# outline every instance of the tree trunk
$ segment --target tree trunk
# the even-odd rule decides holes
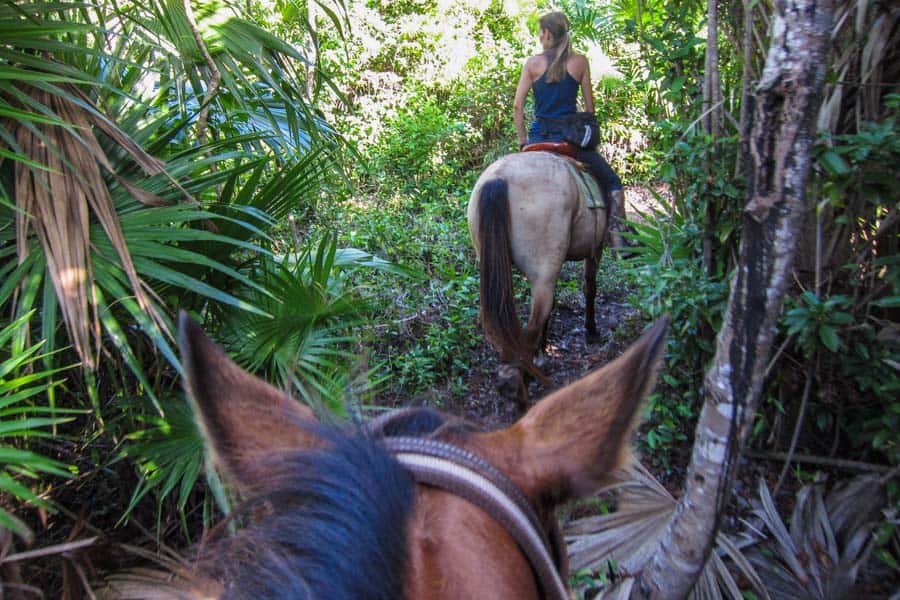
[[[745,209],[741,250],[723,326],[717,337],[716,355],[704,383],[704,405],[695,435],[694,448],[683,495],[660,542],[633,589],[633,598],[682,598],[689,593],[707,559],[718,525],[718,516],[728,497],[741,447],[746,437],[759,401],[765,371],[794,258],[799,233],[807,213],[805,191],[810,162],[811,134],[825,72],[826,45],[835,0],[784,0],[777,4],[766,65],[751,108],[749,123],[749,201]]]
[[[749,129],[747,125],[750,117],[749,109],[750,103],[751,79],[753,75],[753,38],[754,18],[753,13],[756,2],[752,0],[743,0],[743,25],[744,29],[743,44],[743,58],[739,131],[740,137],[738,154],[735,169],[735,177],[743,176],[743,157],[748,154],[749,143],[748,138]]]
[[[719,67],[718,36],[718,21],[717,16],[718,0],[707,0],[708,9],[707,42],[705,57],[705,67],[703,93],[704,97],[702,126],[705,133],[711,136],[713,143],[721,136],[723,113]],[[710,198],[707,202],[702,246],[703,250],[703,262],[706,272],[711,275],[714,271],[713,257],[715,240],[713,233],[720,209],[717,202]],[[706,159],[706,166],[707,177],[711,177],[710,159]]]
[[[708,10],[707,43],[705,55],[704,94],[703,106],[704,116],[702,121],[704,131],[715,138],[719,137],[721,133],[723,117],[723,110],[719,66],[718,37],[718,21],[717,14],[718,0],[707,0]]]

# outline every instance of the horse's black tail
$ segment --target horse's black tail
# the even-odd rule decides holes
[[[499,351],[501,360],[511,362],[525,358],[522,327],[517,314],[513,289],[510,235],[510,213],[507,181],[496,178],[484,183],[480,190],[478,204],[478,243],[480,250],[480,268],[481,274],[480,289],[481,321],[486,338]]]

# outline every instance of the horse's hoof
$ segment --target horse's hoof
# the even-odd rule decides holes
[[[498,370],[497,388],[500,395],[505,398],[511,400],[516,400],[517,404],[521,402],[522,392],[525,386],[523,376],[520,370],[510,365],[501,365]]]

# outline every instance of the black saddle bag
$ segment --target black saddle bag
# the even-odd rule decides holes
[[[564,141],[568,142],[582,148],[589,150],[596,148],[599,142],[599,124],[593,112],[578,112],[565,117],[556,119],[542,119],[546,127],[560,133]]]
[[[564,131],[565,140],[588,150],[596,148],[599,142],[599,125],[594,113],[586,112],[579,112],[566,119],[568,121],[568,125]]]

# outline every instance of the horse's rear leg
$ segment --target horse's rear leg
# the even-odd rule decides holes
[[[553,303],[555,284],[555,279],[548,281],[532,283],[532,298],[529,319],[523,333],[524,351],[532,358],[545,335],[544,326],[548,319]],[[500,364],[498,371],[498,390],[502,396],[515,399],[519,414],[524,414],[528,406],[528,394],[523,370],[513,356],[506,356],[501,353]]]
[[[515,401],[517,412],[520,416],[526,412],[528,408],[528,391],[525,381],[524,374],[520,368],[511,364],[501,362],[498,371],[497,389],[501,396]]]
[[[595,317],[595,309],[597,285],[597,275],[599,258],[587,257],[584,261],[583,286],[583,290],[585,305],[585,322],[586,340],[590,343],[597,341],[598,335]]]
[[[548,281],[537,281],[532,284],[532,298],[529,319],[524,331],[524,336],[526,348],[532,355],[543,349],[543,345],[546,341],[546,326],[553,304],[555,288],[555,279]]]

